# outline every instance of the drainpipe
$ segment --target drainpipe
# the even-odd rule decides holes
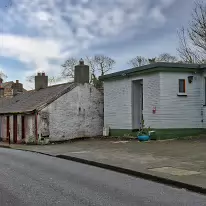
[[[36,144],[38,144],[38,114],[39,113],[35,112],[35,134],[36,140]]]
[[[204,129],[204,125],[205,117],[204,119],[205,115],[205,103],[206,105],[205,98],[206,100],[205,94],[206,96],[205,87],[205,83],[206,85],[205,79],[205,75],[204,77],[205,72],[204,69],[206,69],[206,68],[203,68],[202,73],[202,83],[201,81],[202,85],[202,106],[201,111],[202,125],[202,129]]]
[[[203,129],[204,122],[203,124],[204,120],[204,103],[205,105],[204,98],[205,100],[204,95],[205,97],[204,92],[204,71],[202,74],[202,79],[201,83],[202,83],[201,87],[202,93],[201,91],[202,95],[202,102],[201,115],[202,129]]]

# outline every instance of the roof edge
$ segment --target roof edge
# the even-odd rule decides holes
[[[37,112],[43,109],[50,104],[65,94],[70,91],[74,89],[77,85],[76,83],[71,83],[69,86],[60,93],[58,94],[54,97],[48,100],[48,101],[41,105],[36,107],[35,111],[37,111]]]
[[[103,81],[104,80],[116,77],[120,77],[121,76],[123,77],[130,74],[140,72],[157,68],[178,68],[197,69],[201,69],[206,68],[206,64],[195,64],[177,63],[172,63],[162,62],[158,62],[156,63],[150,64],[138,67],[136,67],[129,69],[120,71],[105,75],[99,77],[99,79]]]
[[[22,111],[16,112],[0,112],[1,115],[12,114],[32,114],[40,111],[50,104],[54,101],[62,96],[68,92],[74,89],[77,85],[76,83],[72,83],[67,86],[69,87],[67,87],[62,91],[56,95],[56,96],[52,98],[40,105],[36,106],[36,108],[31,110]],[[31,91],[27,91],[30,92],[34,90],[29,90]],[[63,84],[67,84],[69,83],[65,83]]]

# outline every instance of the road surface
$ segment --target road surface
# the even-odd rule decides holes
[[[86,206],[98,206],[102,205],[109,206],[121,206],[123,205],[128,206],[132,205],[137,206],[153,206],[157,205],[168,206],[184,205],[191,206],[196,206],[206,205],[206,196],[204,196],[197,194],[148,181],[94,167],[82,164],[34,153],[19,151],[8,149],[0,148],[0,206],[48,206],[58,205],[63,206]]]

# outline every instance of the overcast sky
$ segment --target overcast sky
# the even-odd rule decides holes
[[[114,71],[116,71],[128,68],[127,61],[133,57],[139,55],[147,57],[153,57],[165,52],[177,55],[176,49],[178,45],[177,30],[182,26],[187,26],[189,21],[194,4],[194,0],[11,0],[0,0],[0,69],[4,71],[8,76],[8,80],[14,80],[18,79],[25,84],[25,76],[40,71],[44,71],[50,75],[58,75],[60,72],[61,65],[67,57],[73,56],[79,58],[86,55],[103,54],[114,58],[117,62]]]

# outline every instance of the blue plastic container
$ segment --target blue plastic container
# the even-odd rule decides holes
[[[138,136],[138,140],[141,141],[148,141],[150,138],[150,136],[146,135],[141,135],[143,136]]]

